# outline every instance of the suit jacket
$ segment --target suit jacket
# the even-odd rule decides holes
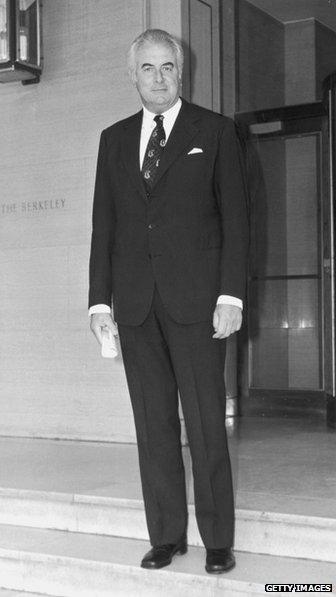
[[[155,284],[171,317],[181,323],[191,323],[211,319],[218,295],[223,293],[244,299],[247,246],[248,242],[246,196],[241,167],[241,156],[233,122],[228,118],[184,101],[162,155],[154,185],[150,194],[146,193],[139,166],[139,147],[142,122],[142,111],[113,125],[102,132],[99,149],[94,197],[92,241],[91,245],[89,306],[100,303],[111,305],[112,294],[116,322],[127,325],[140,325],[149,313]],[[194,147],[201,148],[202,152],[188,154]]]

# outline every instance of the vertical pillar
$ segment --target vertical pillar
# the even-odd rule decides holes
[[[236,16],[237,4],[236,0],[226,0],[222,5],[221,25],[222,41],[221,45],[222,49],[222,110],[225,115],[233,116],[236,110],[237,101],[236,100],[236,91],[237,87],[236,74],[237,69],[236,62]]]
[[[222,75],[222,110],[223,114],[233,117],[236,110],[236,91],[237,87],[236,74],[237,69],[236,64],[236,0],[227,0],[222,3],[221,26]],[[227,352],[225,370],[226,394],[226,408],[227,416],[236,416],[238,412],[237,361],[237,336],[236,334],[228,339],[227,344]]]
[[[181,6],[182,0],[144,0],[145,19],[146,27],[162,29],[167,31],[179,39],[182,37],[182,23]]]

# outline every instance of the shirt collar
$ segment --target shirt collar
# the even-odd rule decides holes
[[[168,125],[170,122],[174,123],[180,110],[182,103],[181,98],[178,98],[177,102],[170,108],[162,113],[164,117],[164,124]],[[143,107],[143,126],[150,126],[154,124],[153,120],[157,113],[150,112],[144,105]]]

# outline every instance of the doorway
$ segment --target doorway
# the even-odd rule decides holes
[[[297,410],[303,408],[324,411],[326,392],[332,394],[334,377],[330,331],[332,327],[333,311],[330,279],[331,233],[328,113],[322,101],[312,104],[235,115],[240,130],[248,131],[243,140],[248,174],[251,243],[247,297],[248,313],[244,345],[242,380],[243,411],[267,412]]]

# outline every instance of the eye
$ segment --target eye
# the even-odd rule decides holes
[[[172,72],[174,67],[171,65],[166,65],[162,67],[162,70],[165,72]]]
[[[149,73],[153,71],[153,67],[151,66],[144,66],[142,70],[144,71],[142,72]]]

